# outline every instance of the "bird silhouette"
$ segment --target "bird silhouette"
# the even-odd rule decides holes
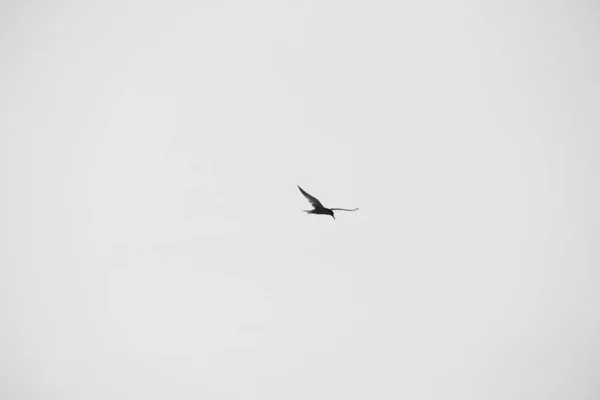
[[[313,207],[313,210],[302,210],[305,212],[311,214],[319,214],[328,215],[332,216],[335,221],[335,218],[333,210],[354,211],[358,210],[358,208],[353,209],[335,208],[327,208],[322,205],[320,201],[306,192],[300,187],[298,185],[299,190],[303,194]]]

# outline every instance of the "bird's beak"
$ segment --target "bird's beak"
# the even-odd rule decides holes
[[[333,215],[332,216],[332,217],[335,221],[335,216]]]

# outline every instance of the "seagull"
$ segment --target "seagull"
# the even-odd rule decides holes
[[[298,185],[299,190],[303,194],[313,207],[313,210],[302,210],[305,212],[311,214],[319,214],[328,215],[332,216],[335,221],[335,218],[333,210],[354,211],[358,210],[358,208],[353,209],[335,208],[327,208],[322,205],[320,201],[306,192],[300,187]]]

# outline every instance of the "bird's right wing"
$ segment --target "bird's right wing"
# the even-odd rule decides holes
[[[306,198],[314,208],[324,208],[320,201],[306,192],[300,187],[298,185],[298,187],[301,192]]]

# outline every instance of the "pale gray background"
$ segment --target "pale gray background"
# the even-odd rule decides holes
[[[599,192],[600,13],[593,1],[426,2],[272,1],[232,1],[5,2],[0,6],[0,245],[0,394],[2,399],[499,399],[597,399],[600,395]],[[295,184],[334,207],[361,207],[358,213],[338,213],[338,220],[301,213],[308,205]]]

